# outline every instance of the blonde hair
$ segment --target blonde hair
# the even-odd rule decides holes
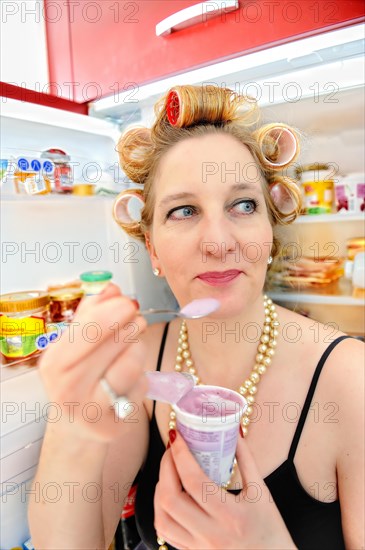
[[[297,155],[299,151],[299,144],[295,131],[284,123],[258,126],[260,116],[257,104],[252,98],[240,95],[230,89],[209,85],[195,86],[187,85],[175,87],[167,92],[155,105],[156,120],[151,129],[144,127],[134,128],[126,131],[121,137],[117,146],[121,167],[132,181],[144,187],[137,192],[142,194],[145,204],[142,210],[140,223],[131,224],[116,220],[119,225],[132,237],[144,241],[146,232],[152,224],[154,207],[154,181],[157,169],[164,154],[175,144],[185,139],[216,133],[231,135],[248,148],[268,184],[279,183],[283,186],[294,204],[293,212],[285,213],[280,211],[271,198],[268,185],[263,190],[271,225],[273,227],[277,224],[286,225],[293,222],[301,211],[301,194],[295,181],[278,173],[279,168],[274,165],[281,150],[277,140],[270,135],[270,127],[290,130],[297,140]],[[180,101],[180,107],[177,120],[173,126],[170,122],[166,110],[172,90],[178,94]],[[278,255],[279,243],[275,237],[271,256]],[[284,167],[286,168],[295,161],[294,157]]]

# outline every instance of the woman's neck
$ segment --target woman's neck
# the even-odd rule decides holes
[[[198,320],[186,321],[188,332],[188,338],[192,359],[198,375],[203,383],[230,386],[235,386],[249,376],[254,365],[265,316],[264,312],[263,297],[259,296],[255,303],[251,304],[249,309],[245,310],[240,316],[224,319],[215,319],[211,317]]]

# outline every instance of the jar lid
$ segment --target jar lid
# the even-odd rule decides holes
[[[42,152],[41,154],[41,158],[47,158],[51,160],[56,163],[65,163],[71,160],[71,157],[62,150],[60,149],[53,148]]]
[[[82,298],[84,294],[83,290],[78,288],[74,288],[70,287],[72,288],[63,288],[51,291],[50,294],[50,299],[54,301],[73,300],[73,299]]]
[[[49,305],[50,298],[48,293],[41,291],[24,291],[20,292],[8,293],[0,296],[0,311],[5,313],[27,311],[40,308],[40,307]]]
[[[73,186],[72,193],[75,195],[84,196],[88,195],[86,196],[94,195],[95,193],[95,185],[93,184],[74,184]]]
[[[85,272],[80,275],[80,279],[85,282],[100,282],[107,281],[111,279],[113,275],[110,271],[92,271],[88,272]]]

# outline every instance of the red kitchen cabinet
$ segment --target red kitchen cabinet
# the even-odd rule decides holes
[[[58,93],[67,94],[67,98],[80,102],[86,102],[139,85],[237,56],[294,40],[298,38],[320,33],[324,30],[339,28],[363,20],[365,3],[361,0],[297,0],[293,1],[273,0],[239,1],[239,7],[234,11],[211,18],[203,16],[194,24],[164,36],[156,36],[156,24],[176,12],[199,3],[194,0],[101,0],[97,1],[79,0],[45,0],[45,14],[49,9],[49,17],[46,17],[50,72],[50,81],[57,83]],[[60,9],[57,20],[55,7],[58,3]],[[207,3],[214,7],[215,1]]]

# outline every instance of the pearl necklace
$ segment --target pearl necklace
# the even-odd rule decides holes
[[[263,300],[265,318],[264,324],[255,359],[255,364],[249,376],[239,388],[239,392],[246,400],[248,405],[241,420],[242,431],[245,437],[248,432],[248,427],[253,410],[253,406],[258,384],[262,376],[270,365],[275,352],[277,341],[279,323],[276,308],[271,299],[264,295]],[[180,328],[175,366],[175,372],[181,372],[185,370],[196,377],[196,383],[201,384],[189,347],[188,332],[185,320],[182,320]],[[169,426],[169,430],[176,429],[176,414],[171,408]],[[168,550],[166,543],[161,537],[158,537],[159,550]],[[222,484],[223,488],[228,489],[231,480],[230,480],[226,484]],[[234,473],[235,459],[231,475],[232,480]]]

